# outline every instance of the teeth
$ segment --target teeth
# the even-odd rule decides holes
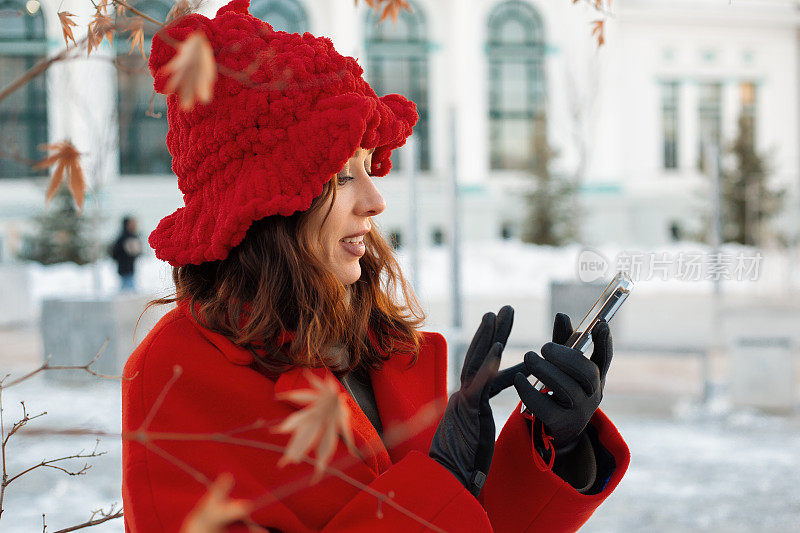
[[[341,240],[344,242],[360,244],[363,243],[363,238],[359,237],[357,238],[347,238]]]

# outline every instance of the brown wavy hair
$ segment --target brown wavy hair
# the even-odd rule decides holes
[[[383,352],[409,351],[412,355],[411,364],[416,362],[420,336],[417,328],[425,321],[425,315],[410,286],[403,276],[392,249],[380,234],[373,221],[371,231],[364,236],[366,251],[360,260],[362,276],[350,287],[349,304],[345,301],[347,289],[314,254],[308,229],[309,215],[329,205],[322,224],[327,220],[336,197],[336,175],[323,186],[323,193],[313,201],[309,209],[289,216],[270,216],[252,223],[243,240],[223,260],[173,267],[174,294],[149,301],[144,311],[152,306],[186,301],[195,319],[203,326],[224,336],[254,354],[259,369],[271,374],[278,374],[293,366],[326,366],[339,375],[357,368],[379,368],[389,355],[383,357],[368,339],[368,330],[372,329],[377,344]],[[287,347],[277,345],[278,334],[287,330],[297,334]],[[398,288],[402,293],[405,303],[397,301]]]

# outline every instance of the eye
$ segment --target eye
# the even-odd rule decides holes
[[[339,175],[341,176],[337,176],[337,182],[339,186],[343,185],[354,178],[351,176],[343,176]]]

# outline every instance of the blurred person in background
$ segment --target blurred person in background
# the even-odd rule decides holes
[[[142,255],[142,243],[137,231],[138,227],[137,220],[132,216],[128,215],[123,218],[120,233],[110,248],[109,254],[117,264],[117,270],[120,277],[120,291],[135,291],[135,261],[138,256]]]
[[[338,54],[328,38],[278,32],[249,13],[249,0],[233,0],[209,19],[196,13],[177,18],[153,38],[149,65],[158,91],[167,94],[170,128],[166,139],[185,204],[160,222],[148,240],[157,257],[172,264],[175,293],[148,305],[176,304],[148,334],[126,362],[122,390],[122,430],[141,437],[123,440],[123,492],[126,532],[178,531],[186,518],[202,516],[205,492],[226,474],[230,498],[247,502],[240,515],[232,515],[226,531],[248,531],[251,524],[281,532],[441,530],[450,531],[575,531],[618,485],[629,464],[629,450],[611,421],[598,408],[612,354],[609,326],[601,322],[593,332],[595,349],[590,359],[563,345],[572,329],[567,315],[556,316],[553,339],[539,354],[528,352],[523,363],[499,372],[501,356],[514,322],[511,306],[485,314],[466,352],[459,389],[447,399],[447,344],[442,334],[418,330],[426,317],[373,219],[387,207],[374,178],[389,174],[391,152],[405,143],[419,117],[414,103],[395,93],[378,98],[355,59]],[[176,55],[175,44],[198,32],[209,40],[217,63],[239,72],[255,62],[250,81],[219,74],[210,103],[181,108],[178,95],[167,88],[168,74],[162,67]],[[522,399],[496,438],[490,398],[513,385]],[[335,407],[300,424],[297,417],[318,412],[333,393]],[[534,374],[552,393],[537,391],[527,380]],[[317,448],[294,455],[288,451],[300,444]]]

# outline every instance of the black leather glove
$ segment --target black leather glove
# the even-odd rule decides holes
[[[579,438],[601,401],[606,377],[613,354],[612,342],[609,327],[605,321],[597,322],[591,332],[594,345],[593,352],[589,360],[579,351],[563,345],[573,331],[569,317],[559,312],[554,320],[553,341],[542,346],[542,357],[532,351],[525,354],[524,363],[526,369],[552,391],[552,395],[544,394],[533,387],[521,371],[514,375],[514,385],[527,409],[543,423],[547,432],[552,438],[556,454],[570,452],[577,443]]]
[[[496,316],[493,312],[486,313],[468,348],[461,374],[461,388],[450,397],[443,416],[438,426],[431,445],[429,455],[450,471],[474,496],[478,496],[487,476],[494,451],[495,437],[495,425],[489,402],[491,385],[499,369],[502,352],[509,336],[513,321],[513,308],[505,305]]]

